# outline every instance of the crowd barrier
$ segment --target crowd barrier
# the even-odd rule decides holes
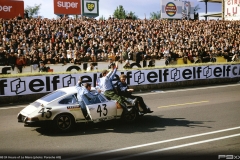
[[[49,72],[71,72],[86,71],[87,67],[90,65],[90,61],[89,63],[83,63],[80,65],[76,65],[72,63],[69,63],[65,65],[61,64],[46,64],[45,66],[50,68]],[[18,70],[16,66],[13,70],[11,66],[0,66],[0,74],[17,74],[18,72]],[[22,68],[22,73],[35,73],[39,72],[39,68],[32,65],[30,66],[26,66]],[[94,62],[94,65],[99,71],[107,69],[108,69],[109,62]],[[130,61],[130,62],[134,69],[135,68],[139,68],[148,67],[149,65],[149,61],[142,61],[138,64],[133,61]],[[155,62],[155,66],[163,66],[165,65],[164,60],[156,60]],[[119,69],[123,69],[124,64],[125,65],[124,61],[123,63],[118,63]]]
[[[45,66],[50,68],[49,72],[71,72],[86,71],[87,67],[89,66],[90,62],[88,63],[83,63],[80,65],[76,65],[71,63],[65,64],[67,65],[59,64],[48,64]],[[149,66],[150,62],[149,60],[145,61],[142,61],[138,64],[133,61],[130,61],[131,65],[132,63],[133,68],[153,67],[158,66],[156,67],[165,66],[165,60],[163,59],[160,60],[155,60],[154,66]],[[18,72],[18,70],[16,66],[13,70],[11,66],[0,66],[0,74],[17,74]],[[35,73],[39,72],[39,68],[32,65],[31,66],[27,66],[23,67],[22,72],[23,73]],[[99,71],[107,69],[108,69],[109,62],[95,62],[94,64]],[[175,61],[173,61],[168,65],[180,65],[193,64],[187,58],[187,63],[184,63],[183,58],[179,58]],[[223,57],[216,57],[216,62],[226,62],[226,59]],[[119,67],[119,69],[123,69],[123,65],[126,63],[122,62],[124,63],[118,63]]]

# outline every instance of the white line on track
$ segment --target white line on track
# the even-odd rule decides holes
[[[108,151],[100,152],[95,153],[82,156],[74,157],[67,159],[69,160],[78,159],[88,157],[100,155],[112,153],[122,151],[134,149],[148,146],[159,144],[171,142],[181,140],[197,137],[213,134],[224,132],[227,132],[228,131],[240,129],[240,126],[237,127],[224,129],[215,131],[209,132],[198,134],[187,136],[177,138],[166,140],[156,142],[148,143],[140,145],[133,146],[129,147],[122,148]]]
[[[26,107],[27,105],[26,106],[16,107],[8,107],[0,108],[0,110],[13,109]]]
[[[159,92],[142,93],[138,93],[135,95],[147,95],[154,94],[165,93],[169,93],[173,92],[171,93],[178,92],[188,91],[199,90],[212,89],[217,88],[232,87],[234,87],[240,85],[240,84],[232,84],[230,85],[225,85],[221,86],[223,85],[218,86],[204,87],[195,88],[185,89],[179,89],[175,90],[163,91],[159,90]]]
[[[181,145],[174,146],[160,149],[146,152],[141,153],[137,154],[135,154],[123,157],[116,158],[110,159],[108,160],[117,160],[129,158],[138,156],[150,154],[164,151],[176,149],[190,146],[200,144],[207,143],[220,140],[231,138],[235,137],[240,136],[240,132],[239,134],[235,134],[227,136],[220,137],[206,140],[194,142]]]

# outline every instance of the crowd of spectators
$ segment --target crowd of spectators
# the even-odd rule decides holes
[[[193,62],[210,62],[212,57],[219,56],[223,56],[229,61],[233,61],[238,57],[240,50],[240,21],[204,20],[151,20],[145,19],[141,20],[123,19],[110,18],[106,20],[99,20],[88,18],[80,18],[76,19],[65,17],[57,19],[33,18],[17,18],[6,20],[0,18],[0,66],[12,66],[13,70],[16,66],[21,73],[23,66],[38,65],[42,62],[45,64],[65,64],[70,63],[78,65],[84,62],[105,62],[110,58],[118,61],[135,60],[135,56],[140,54],[140,60],[146,59],[150,60],[153,59],[158,60],[162,59],[175,60],[178,58],[186,57]]]

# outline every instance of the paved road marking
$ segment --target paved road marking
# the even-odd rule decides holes
[[[206,103],[210,101],[200,101],[198,102],[191,102],[187,103],[179,104],[170,105],[157,107],[158,108],[164,108],[176,106],[181,106],[195,104]]]
[[[191,89],[179,89],[166,91],[156,92],[142,93],[138,93],[135,95],[146,95],[157,94],[170,93],[179,92],[190,91],[199,90],[212,89],[217,88],[232,87],[236,87],[236,86],[240,85],[239,82],[238,84],[226,85],[215,86],[207,87],[189,88]]]
[[[187,136],[177,138],[166,140],[160,141],[139,145],[128,147],[118,149],[107,151],[99,152],[95,153],[82,156],[73,157],[68,159],[69,160],[78,159],[88,157],[94,156],[107,154],[117,152],[128,150],[144,147],[153,145],[166,143],[175,141],[187,139],[197,137],[213,134],[224,132],[227,132],[228,131],[240,129],[240,126],[237,127],[224,129],[215,131],[209,132],[198,134]]]
[[[129,158],[138,156],[150,154],[164,151],[176,149],[190,146],[200,144],[207,143],[220,140],[236,137],[240,136],[240,132],[239,134],[235,134],[227,136],[220,137],[206,140],[194,142],[180,145],[164,148],[156,150],[145,152],[137,154],[135,154],[123,157],[116,158],[110,159],[108,160],[117,160]]]
[[[18,108],[22,108],[27,106],[22,106],[20,107],[8,107],[0,108],[0,110],[13,109]]]

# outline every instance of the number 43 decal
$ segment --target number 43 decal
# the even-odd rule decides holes
[[[41,113],[42,115],[42,117],[50,118],[52,116],[52,112],[50,110],[53,108],[43,108],[37,113]],[[46,110],[46,111],[45,112],[45,110]],[[46,113],[46,114],[45,115],[45,113]]]
[[[100,114],[100,118],[103,111],[103,115],[106,116],[107,116],[108,111],[106,107],[106,104],[102,104],[103,108],[102,109],[101,105],[98,105],[97,112],[98,113]]]

